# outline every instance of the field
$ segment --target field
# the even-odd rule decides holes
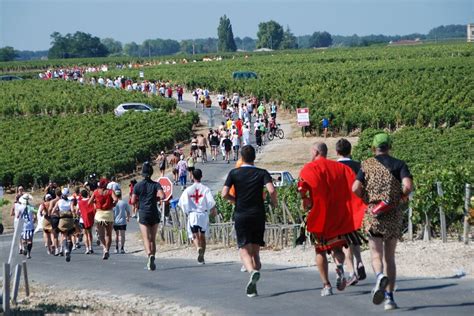
[[[132,92],[59,80],[46,81],[42,80],[22,80],[0,83],[0,128],[2,135],[0,150],[0,183],[5,186],[22,185],[29,187],[36,185],[43,185],[52,180],[62,184],[74,181],[83,181],[88,174],[93,173],[110,176],[120,173],[132,173],[138,164],[149,159],[158,151],[173,147],[175,142],[189,138],[193,126],[197,121],[197,115],[176,112],[176,101],[155,96],[149,97],[141,93]],[[135,113],[116,118],[112,112],[117,105],[125,102],[141,102],[149,104],[156,110],[152,113]]]
[[[471,124],[474,116],[474,92],[470,87],[474,86],[474,46],[467,44],[455,44],[453,45],[430,45],[415,47],[383,47],[352,49],[335,49],[316,51],[299,51],[259,54],[255,54],[248,56],[236,55],[235,59],[226,59],[219,61],[157,66],[144,68],[145,78],[167,80],[183,84],[190,89],[197,87],[206,87],[212,91],[229,93],[238,92],[244,95],[255,95],[261,99],[276,100],[283,106],[293,109],[300,107],[310,107],[312,126],[318,126],[322,117],[330,117],[333,128],[341,132],[347,132],[359,128],[364,129],[369,127],[394,129],[400,126],[452,126],[460,122]],[[231,75],[233,71],[246,70],[258,72],[259,80],[234,80]],[[108,76],[122,75],[137,79],[139,70],[109,70]]]

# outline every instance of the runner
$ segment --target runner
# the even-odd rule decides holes
[[[183,211],[187,214],[188,218],[187,229],[189,238],[193,240],[193,242],[197,249],[198,253],[197,261],[201,264],[205,263],[204,257],[206,246],[206,232],[208,231],[209,221],[209,212],[212,216],[216,216],[215,202],[212,194],[209,188],[201,183],[202,175],[202,171],[199,169],[194,169],[193,174],[194,184],[186,189],[181,196],[178,204]]]
[[[113,226],[115,233],[116,253],[126,254],[125,253],[124,247],[125,243],[125,234],[128,223],[130,219],[130,211],[127,203],[122,200],[122,194],[120,190],[116,190],[115,194],[117,197],[118,201],[113,209],[114,215],[114,226]]]
[[[135,206],[131,201],[131,198],[133,194],[133,189],[137,182],[135,179],[133,179],[130,181],[129,188],[129,204],[132,208],[132,218],[137,218],[137,210]]]
[[[167,157],[164,151],[161,151],[160,155],[157,157],[156,161],[158,162],[160,174],[160,177],[165,177],[165,172],[167,165]]]
[[[186,161],[187,165],[187,169],[189,173],[190,177],[190,182],[194,181],[193,180],[193,172],[195,169],[195,160],[192,155],[191,152]]]
[[[273,101],[270,108],[270,114],[272,119],[276,120],[277,112],[277,106],[275,102],[276,101]]]
[[[239,158],[240,140],[240,138],[237,132],[233,132],[232,137],[232,141],[233,157],[234,161],[237,161]]]
[[[265,229],[265,212],[263,194],[263,189],[265,186],[271,198],[271,204],[274,208],[277,204],[277,193],[272,183],[272,179],[268,171],[258,168],[254,166],[255,154],[255,149],[249,145],[243,147],[241,151],[241,155],[243,163],[241,167],[230,171],[225,182],[222,192],[222,197],[236,204],[234,213],[235,219],[235,228],[239,250],[239,254],[246,269],[250,274],[250,279],[246,287],[246,293],[248,297],[254,297],[258,295],[256,283],[260,278],[260,273],[261,265],[259,253],[260,247],[265,245],[263,238]],[[231,186],[235,186],[235,197],[229,194]]]
[[[211,136],[210,137],[211,153],[212,161],[217,160],[218,150],[219,144],[220,142],[218,133],[214,130]]]
[[[365,268],[362,261],[360,249],[360,245],[351,244],[349,247],[343,249],[345,256],[345,264],[348,268],[349,272],[349,278],[347,281],[347,286],[356,285],[360,281],[365,279],[366,275]],[[337,141],[336,146],[336,152],[339,157],[337,161],[342,163],[348,166],[353,170],[356,176],[360,169],[360,162],[351,159],[351,153],[352,145],[347,139],[342,138]],[[356,260],[356,264],[354,268],[354,256]],[[356,274],[355,268],[356,266],[357,272]]]
[[[55,191],[56,198],[55,198],[50,202],[48,212],[50,219],[52,230],[51,234],[52,242],[54,250],[54,255],[57,256],[61,255],[62,257],[64,254],[64,249],[60,246],[59,241],[59,236],[58,227],[60,219],[59,216],[58,212],[53,212],[54,208],[59,200],[60,200],[62,192],[61,188],[57,187]]]
[[[203,163],[206,163],[207,161],[207,148],[209,147],[208,144],[207,138],[202,134],[200,134],[197,138],[197,144],[199,149],[199,153],[201,157]]]
[[[180,185],[182,186],[182,190],[184,190],[186,188],[187,180],[187,163],[186,163],[184,155],[181,155],[180,157],[180,161],[178,162],[177,167],[179,178]]]
[[[329,125],[329,119],[327,118],[323,118],[321,121],[323,130],[324,138],[327,138],[327,136]]]
[[[332,253],[336,266],[336,286],[339,291],[343,291],[347,285],[343,269],[344,253],[341,248],[351,243],[360,244],[360,238],[355,231],[361,227],[365,206],[361,200],[351,192],[351,187],[356,177],[350,168],[340,163],[327,159],[327,148],[326,144],[319,142],[314,144],[311,151],[312,155],[312,161],[308,163],[301,169],[298,190],[302,196],[305,209],[310,210],[306,220],[307,229],[311,234],[311,238],[315,245],[316,261],[323,284],[321,296],[333,295],[332,287],[328,277],[328,263],[326,253]]]
[[[158,182],[151,180],[151,177],[153,173],[153,168],[148,162],[144,162],[142,169],[142,174],[144,179],[135,186],[132,198],[132,203],[137,206],[139,214],[139,224],[142,237],[144,244],[145,252],[148,258],[147,266],[148,270],[153,271],[156,269],[155,259],[156,249],[156,236],[158,225],[160,221],[160,215],[157,206],[158,201],[164,198],[165,196],[161,186]]]
[[[95,222],[96,222],[100,240],[103,247],[103,260],[108,260],[110,255],[109,253],[111,245],[112,239],[112,232],[114,220],[113,212],[113,208],[117,201],[117,198],[113,190],[106,189],[108,180],[106,178],[102,178],[99,182],[99,186],[93,193],[89,200],[90,205],[94,204],[96,211],[95,218]]]
[[[26,259],[31,259],[31,252],[33,244],[33,239],[35,227],[34,224],[35,219],[34,208],[30,204],[33,197],[25,192],[19,199],[19,204],[21,205],[21,209],[17,217],[23,219],[23,228],[21,234],[21,241],[23,249],[23,254],[28,258]]]
[[[198,140],[196,136],[193,136],[192,140],[191,138],[191,152],[194,159],[197,159],[198,153]]]
[[[40,215],[43,217],[43,237],[46,249],[47,249],[47,254],[51,254],[54,253],[51,234],[52,230],[51,222],[50,220],[51,218],[48,212],[52,198],[51,194],[46,194],[43,203],[39,206],[38,213]]]
[[[228,134],[226,134],[226,135],[222,142],[222,145],[224,149],[225,153],[225,157],[224,159],[228,162],[226,163],[230,163],[230,155],[232,148],[232,142],[229,138]]]
[[[376,284],[372,291],[372,302],[377,305],[385,301],[384,310],[390,310],[399,308],[394,300],[393,294],[395,287],[396,275],[395,252],[398,239],[402,237],[403,221],[403,211],[406,207],[408,196],[413,188],[412,176],[405,162],[390,156],[391,142],[390,136],[384,133],[375,135],[372,145],[372,150],[375,156],[364,161],[353,186],[353,192],[364,199],[368,206],[364,223],[365,229],[369,236],[369,246],[371,253],[372,265],[376,278]]]
[[[63,188],[61,192],[60,198],[55,205],[53,212],[55,214],[59,217],[59,221],[57,229],[61,235],[61,253],[65,252],[66,262],[70,262],[71,258],[71,253],[73,245],[71,236],[75,233],[74,220],[74,207],[73,202],[69,200],[69,188]]]
[[[84,254],[90,254],[94,253],[92,246],[93,240],[92,231],[92,227],[94,223],[95,212],[94,205],[89,204],[89,192],[85,189],[81,189],[80,196],[78,200],[78,208],[82,222],[85,240],[84,241],[86,250]]]

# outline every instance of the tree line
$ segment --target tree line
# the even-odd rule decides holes
[[[148,39],[140,44],[133,42],[124,44],[112,38],[99,38],[83,32],[63,35],[58,32],[51,34],[51,48],[47,51],[17,51],[11,46],[0,48],[0,61],[38,59],[46,56],[51,59],[120,56],[147,57],[180,54],[204,54],[221,52],[250,51],[257,49],[269,49],[273,50],[288,49],[303,49],[336,46],[350,47],[367,46],[405,39],[438,40],[456,38],[462,38],[466,36],[466,25],[443,25],[432,29],[426,34],[414,33],[401,36],[374,35],[360,36],[355,34],[347,36],[333,35],[325,31],[318,31],[309,35],[295,36],[289,26],[284,27],[274,20],[259,23],[256,40],[250,37],[234,37],[230,19],[225,15],[220,18],[217,30],[217,38],[191,39],[179,41],[168,39]]]

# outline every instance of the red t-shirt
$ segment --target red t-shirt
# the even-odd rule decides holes
[[[95,205],[96,209],[103,210],[109,210],[113,209],[113,204],[112,191],[107,189],[103,190],[102,195],[99,190],[100,189],[98,189],[94,191],[93,195],[95,199]]]

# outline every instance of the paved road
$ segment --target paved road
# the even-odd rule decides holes
[[[157,261],[157,271],[151,272],[144,269],[145,263],[144,258],[131,255],[112,255],[109,261],[102,261],[100,254],[92,255],[82,255],[83,249],[73,252],[71,263],[66,263],[63,257],[52,257],[45,254],[40,235],[36,235],[33,258],[29,263],[30,278],[35,281],[80,289],[88,288],[118,294],[133,294],[170,299],[182,304],[197,306],[219,315],[376,315],[382,311],[382,306],[375,306],[370,303],[370,290],[373,282],[373,278],[334,296],[323,298],[319,296],[321,283],[317,272],[314,267],[310,268],[298,266],[282,266],[272,265],[263,258],[262,278],[258,288],[260,296],[249,300],[244,293],[244,288],[248,278],[248,274],[239,272],[241,266],[237,263],[229,262],[209,263],[203,266],[196,264],[194,260],[162,259]],[[403,277],[399,280],[396,298],[401,309],[390,314],[431,315],[472,315],[474,310],[474,284],[472,280],[454,278],[436,279],[416,279]],[[227,164],[219,162],[203,165],[204,175],[209,175],[205,182],[215,190],[222,186],[223,178],[229,168]],[[6,258],[11,237],[7,236],[0,236],[0,263]],[[136,231],[136,223],[130,223],[130,230]],[[220,179],[211,175],[221,175]]]
[[[34,281],[48,283],[52,282],[59,286],[66,285],[70,288],[82,289],[86,288],[118,294],[133,294],[170,299],[185,305],[199,306],[218,315],[252,315],[256,314],[269,315],[357,315],[367,314],[374,315],[380,313],[381,307],[370,304],[370,290],[373,279],[339,293],[335,296],[323,298],[319,296],[321,283],[315,268],[271,265],[265,262],[259,287],[259,297],[250,299],[245,296],[244,289],[248,275],[239,271],[240,265],[233,262],[221,262],[213,264],[197,265],[194,260],[162,259],[157,262],[157,272],[144,271],[144,258],[130,255],[111,255],[110,261],[102,261],[99,254],[88,256],[74,251],[71,263],[66,264],[63,257],[52,257],[45,254],[38,234],[36,241],[32,259],[29,263],[30,278]],[[472,315],[474,308],[474,285],[472,280],[451,278],[445,279],[413,279],[401,278],[398,283],[397,302],[402,308],[395,314],[434,315]],[[6,249],[8,239],[2,238],[0,242],[0,254],[7,253]]]

